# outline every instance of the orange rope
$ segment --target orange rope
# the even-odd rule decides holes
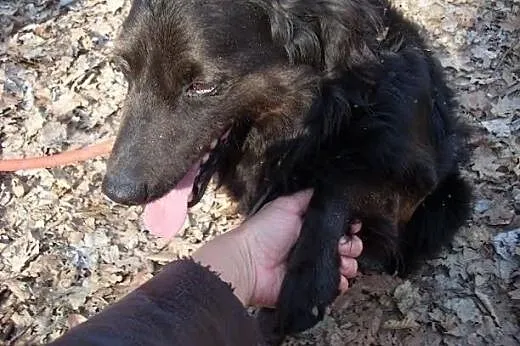
[[[66,165],[94,158],[100,156],[110,154],[114,141],[115,140],[108,140],[93,145],[48,156],[17,159],[8,159],[0,160],[0,172],[11,172],[30,169],[48,168]]]

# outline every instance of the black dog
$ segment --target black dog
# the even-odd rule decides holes
[[[144,204],[163,199],[176,190],[177,205],[171,204],[172,214],[184,215],[187,201],[191,206],[200,200],[210,179],[214,175],[239,203],[243,212],[250,213],[278,196],[311,187],[314,191],[300,237],[289,258],[289,268],[280,296],[277,316],[280,333],[298,332],[312,326],[323,317],[325,308],[336,298],[339,283],[337,243],[353,219],[363,222],[364,258],[405,276],[418,261],[433,256],[465,222],[470,209],[471,187],[459,176],[459,165],[465,157],[466,132],[455,117],[451,90],[446,85],[440,65],[428,49],[416,26],[405,19],[384,0],[135,0],[123,27],[117,52],[129,84],[122,125],[111,157],[103,186],[104,192],[115,201],[126,204]]]

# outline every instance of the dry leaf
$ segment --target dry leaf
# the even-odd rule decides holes
[[[487,96],[485,92],[481,90],[477,90],[479,91],[468,93],[461,93],[459,97],[459,103],[467,109],[470,110],[482,110],[486,108],[490,103]]]
[[[519,300],[520,300],[520,288],[509,292],[508,291],[508,295],[512,298],[510,299]]]
[[[403,318],[405,319],[399,320],[388,320],[384,322],[382,327],[385,329],[397,330],[402,329],[415,329],[420,327],[420,326],[416,321],[411,318],[407,317]]]
[[[513,209],[507,202],[499,201],[493,205],[490,209],[486,211],[483,215],[487,220],[487,224],[494,226],[500,226],[509,225],[515,215],[515,213]]]
[[[505,20],[500,23],[501,30],[505,30],[510,32],[514,32],[520,29],[520,17],[517,16],[519,15],[511,15],[513,16],[508,16]]]
[[[51,104],[49,110],[53,113],[57,115],[65,115],[73,110],[77,107],[82,105],[83,100],[80,96],[73,92],[67,92],[66,94],[62,95],[55,101]]]
[[[500,324],[499,320],[496,314],[495,309],[491,301],[488,296],[481,292],[477,291],[475,291],[475,293],[476,297],[477,297],[487,313],[489,313],[494,320],[497,324]]]
[[[29,232],[23,236],[17,239],[4,250],[2,254],[4,261],[10,265],[13,272],[19,274],[26,266],[30,261],[34,260],[39,253],[40,249],[40,242],[32,237],[31,233]]]
[[[11,189],[14,195],[18,198],[20,198],[24,196],[26,192],[25,184],[18,179],[14,179],[11,181],[12,187],[11,185]]]
[[[498,171],[498,169],[501,165],[496,162],[498,159],[495,153],[487,147],[481,146],[477,148],[473,151],[474,163],[472,169],[476,172],[478,172],[481,178],[491,178],[498,179],[502,177],[504,173]]]
[[[510,115],[514,115],[518,111],[520,110],[520,97],[507,96],[500,99],[492,105],[491,111],[495,116],[502,117],[506,117]]]
[[[119,10],[124,6],[124,0],[111,0],[107,3],[108,5],[107,10],[113,13],[114,13]]]
[[[493,239],[493,244],[498,255],[499,255],[505,260],[511,261],[514,257],[518,248],[520,247],[520,229],[515,229],[517,230],[513,230],[497,234]]]
[[[476,322],[478,321],[480,315],[478,310],[475,304],[472,299],[466,298],[453,298],[446,301],[444,305],[448,308],[455,312],[455,313],[460,319],[464,323],[469,321]]]
[[[510,136],[511,134],[511,130],[510,123],[509,119],[500,118],[486,121],[482,121],[481,124],[485,127],[487,131],[494,134],[499,138],[506,138]]]

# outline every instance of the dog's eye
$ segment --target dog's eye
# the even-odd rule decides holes
[[[215,95],[217,91],[217,90],[216,86],[208,83],[202,82],[193,82],[186,90],[186,92],[187,96],[191,97],[202,96],[208,96]]]

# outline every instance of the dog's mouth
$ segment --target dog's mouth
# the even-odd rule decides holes
[[[216,139],[211,143],[209,151],[205,153],[200,162],[192,187],[192,191],[188,199],[188,208],[190,208],[197,204],[201,200],[212,177],[217,169],[217,164],[224,150],[223,150],[228,142],[229,136],[231,130],[229,128],[220,138]]]
[[[162,197],[146,205],[144,212],[144,225],[152,234],[167,238],[173,237],[182,227],[187,216],[187,211],[201,200],[213,175],[215,174],[220,157],[224,154],[229,140],[229,135],[231,130],[229,127],[220,138],[214,140],[202,157],[192,166],[188,172],[177,184],[172,190]]]

